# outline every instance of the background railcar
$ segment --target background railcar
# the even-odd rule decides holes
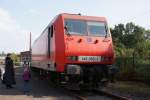
[[[85,16],[73,14],[69,14],[63,13],[65,14],[60,14],[54,18],[52,22],[48,25],[42,33],[37,39],[32,46],[32,68],[38,70],[40,74],[46,75],[47,76],[52,80],[61,84],[63,84],[74,87],[75,85],[80,87],[84,86],[88,86],[97,87],[101,84],[101,85],[109,80],[109,75],[108,71],[114,62],[114,53],[111,35],[108,27],[107,22],[105,17],[101,17]]]

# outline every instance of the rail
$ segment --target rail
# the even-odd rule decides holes
[[[132,100],[132,99],[118,95],[104,91],[96,90],[92,90],[94,91],[90,91],[88,92],[92,92],[92,93],[97,95],[107,97],[105,98],[111,98],[111,100]],[[78,100],[87,100],[89,99],[85,96],[82,96],[79,92],[75,91],[72,91],[67,89],[63,89],[63,91],[67,92],[68,95],[77,99]],[[109,99],[105,99],[107,100]],[[61,90],[62,90],[62,89],[61,88]],[[93,98],[93,100],[94,100],[94,99]]]
[[[121,96],[111,93],[105,91],[95,90],[97,89],[93,90],[94,93],[107,96],[112,98],[112,100],[132,100],[132,99],[125,97]]]

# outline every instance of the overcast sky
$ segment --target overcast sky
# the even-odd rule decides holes
[[[16,52],[18,53],[22,51],[28,50],[29,44],[29,32],[32,32],[32,43],[40,34],[47,25],[57,14],[62,13],[80,13],[84,15],[97,16],[105,16],[108,20],[110,26],[112,27],[116,24],[120,23],[124,23],[124,24],[131,21],[138,25],[142,26],[147,29],[150,29],[150,0],[0,0],[0,52],[4,51],[7,52]]]

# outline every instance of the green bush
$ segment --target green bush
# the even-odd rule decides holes
[[[150,65],[148,64],[141,64],[137,66],[136,69],[136,75],[135,79],[137,80],[144,81],[150,81]]]
[[[148,57],[147,56],[143,57],[143,54],[141,58],[141,55],[139,53],[132,49],[120,48],[119,48],[117,52],[118,52],[118,54],[116,58],[116,65],[118,66],[119,70],[119,72],[117,76],[117,79],[122,80],[131,80],[146,81],[150,81],[150,62]]]
[[[116,66],[118,66],[119,70],[119,72],[117,76],[118,79],[125,80],[132,80],[149,81],[150,79],[150,40],[149,38],[150,34],[150,30],[147,30],[142,27],[131,22],[130,22],[126,24],[121,24],[121,23],[117,25],[116,24],[114,28],[111,28],[111,31],[114,45],[116,57]]]

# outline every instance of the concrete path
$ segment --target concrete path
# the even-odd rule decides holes
[[[76,100],[74,99],[73,98],[68,96],[63,93],[61,93],[58,89],[54,89],[56,88],[50,86],[46,80],[40,80],[37,78],[33,78],[32,76],[31,85],[32,88],[30,92],[31,93],[25,94],[22,92],[23,83],[22,76],[23,68],[21,67],[16,67],[15,70],[16,85],[12,86],[15,88],[11,89],[6,89],[4,85],[0,81],[0,100]],[[1,64],[0,66],[1,70],[3,70],[3,66]]]

